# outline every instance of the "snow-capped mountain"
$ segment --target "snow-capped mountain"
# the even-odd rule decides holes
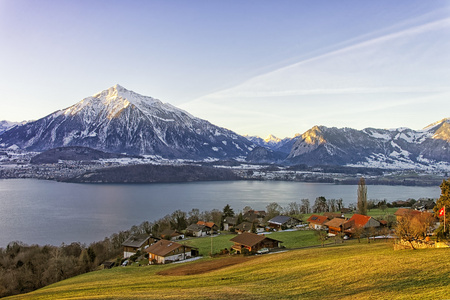
[[[182,110],[153,98],[141,95],[117,85],[83,100],[72,106],[55,112],[41,119],[19,126],[14,127],[0,135],[0,144],[4,147],[15,145],[25,150],[41,151],[64,146],[83,146],[110,152],[147,155],[157,155],[170,158],[228,158],[246,156],[255,146],[252,142],[229,130],[214,125],[204,120],[197,118]]]
[[[25,124],[26,122],[27,121],[19,122],[14,122],[3,120],[4,121],[0,121],[0,134],[1,134],[7,130],[17,125]]]
[[[304,163],[310,165],[328,164],[388,168],[445,168],[450,169],[450,119],[444,119],[417,131],[406,128],[390,129],[391,130],[368,128],[361,130],[357,130],[349,128],[330,128],[323,126],[315,126],[300,136],[295,143],[288,157],[292,163]]]
[[[287,137],[283,139],[281,139],[271,134],[269,136],[264,139],[260,137],[256,136],[252,136],[244,135],[248,140],[252,142],[261,147],[268,148],[271,150],[289,154],[291,150],[293,145],[297,139],[299,135],[300,134],[298,134],[294,136],[296,137],[292,138]]]

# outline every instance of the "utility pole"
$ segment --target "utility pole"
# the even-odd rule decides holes
[[[213,236],[212,237],[213,233],[213,230],[211,227],[211,234],[210,232],[211,240],[211,247],[210,256],[213,257],[213,238],[212,240]]]

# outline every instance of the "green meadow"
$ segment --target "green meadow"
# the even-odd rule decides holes
[[[9,299],[239,299],[319,299],[323,298],[346,299],[450,299],[450,248],[441,249],[411,250],[394,251],[391,243],[382,241],[373,242],[369,244],[352,242],[337,245],[307,249],[292,250],[286,252],[256,256],[241,263],[194,275],[157,275],[161,271],[181,267],[195,269],[197,264],[213,264],[231,258],[204,258],[197,261],[163,266],[121,267],[89,273],[59,282],[28,294],[19,295]]]
[[[283,242],[281,245],[289,249],[318,245],[321,245],[313,231],[309,230],[298,230],[296,231],[287,231],[266,233],[266,236]],[[236,236],[236,234],[222,233],[213,237],[192,238],[181,242],[184,244],[198,248],[201,255],[206,256],[211,253],[211,244],[212,246],[212,253],[219,253],[223,249],[227,248],[229,251],[233,243],[229,240]]]

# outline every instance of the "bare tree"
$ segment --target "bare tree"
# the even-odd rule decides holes
[[[363,235],[365,231],[363,227],[355,225],[352,229],[352,233],[351,234],[353,238],[357,238],[359,243],[360,243],[360,240]]]
[[[282,207],[277,203],[275,202],[273,202],[269,204],[266,206],[267,213],[266,211],[266,219],[269,220],[276,216],[280,215],[281,211],[282,211]]]
[[[310,213],[310,204],[309,199],[301,199],[301,213],[306,214]]]
[[[317,197],[314,204],[313,208],[313,212],[316,213],[326,212],[328,211],[328,207],[327,202],[325,197],[321,196],[322,197]]]
[[[362,177],[361,177],[358,185],[357,194],[357,199],[358,199],[357,203],[357,207],[360,215],[367,215],[367,210],[368,206],[367,199],[367,188],[365,183],[365,179]]]
[[[188,213],[188,222],[189,224],[193,224],[198,222],[200,218],[200,213],[199,209],[195,208],[194,208],[189,212]]]
[[[314,232],[318,239],[321,243],[322,247],[324,247],[325,242],[327,239],[328,238],[327,233],[325,230],[315,230]]]
[[[327,201],[327,202],[329,209],[330,212],[334,212],[337,211],[337,207],[336,203],[337,205],[336,199],[331,199]]]
[[[343,207],[343,199],[341,198],[337,200],[337,207],[338,211],[341,211]]]
[[[400,238],[400,239],[409,243],[412,249],[415,249],[413,242],[425,238],[433,222],[431,218],[428,213],[422,213],[419,215],[414,215],[410,213],[407,213],[397,220],[397,225],[395,228],[396,233]]]
[[[286,209],[287,214],[290,215],[296,215],[300,214],[300,208],[297,202],[290,202],[288,205],[288,207]]]

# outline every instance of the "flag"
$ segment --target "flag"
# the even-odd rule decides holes
[[[445,206],[443,207],[439,210],[439,217],[441,217],[445,215]]]

